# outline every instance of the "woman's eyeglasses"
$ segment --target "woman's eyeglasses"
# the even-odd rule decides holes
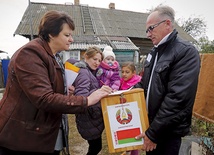
[[[146,33],[151,32],[151,31],[162,23],[166,21],[167,20],[164,20],[156,24],[152,25],[147,28]]]

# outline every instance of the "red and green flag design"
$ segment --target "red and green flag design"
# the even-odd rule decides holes
[[[141,141],[141,139],[137,140],[136,141],[135,137],[140,134],[140,128],[132,128],[134,129],[130,129],[117,131],[116,132],[118,140],[118,144],[123,144],[136,142]]]

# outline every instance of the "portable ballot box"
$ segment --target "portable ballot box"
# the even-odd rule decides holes
[[[118,91],[109,95],[101,100],[102,111],[103,115],[104,121],[109,152],[110,153],[120,152],[124,151],[141,149],[144,142],[144,139],[136,140],[135,137],[145,131],[149,126],[145,100],[144,95],[144,90],[139,88],[128,90],[122,91]]]

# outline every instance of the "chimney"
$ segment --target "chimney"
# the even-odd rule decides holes
[[[115,9],[115,3],[110,3],[109,5],[109,9]]]
[[[74,5],[80,5],[79,0],[74,0]]]
[[[71,2],[65,2],[65,5],[73,5],[73,3]]]

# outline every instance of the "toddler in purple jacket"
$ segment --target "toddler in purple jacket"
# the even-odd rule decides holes
[[[119,90],[120,84],[119,66],[119,64],[116,60],[116,58],[112,48],[110,46],[106,46],[103,51],[104,58],[100,65],[97,73],[96,76],[99,82],[100,86],[105,85],[107,85],[112,88],[113,91]]]

